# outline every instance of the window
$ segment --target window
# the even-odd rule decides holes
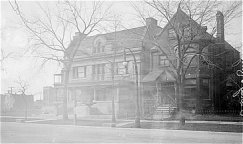
[[[169,61],[166,56],[162,55],[160,55],[159,58],[159,65],[162,66],[169,66],[169,64],[170,66]]]
[[[184,38],[189,38],[191,35],[191,27],[188,25],[184,27]]]
[[[188,99],[195,99],[197,94],[196,87],[186,87],[185,90],[185,98]]]
[[[173,29],[169,29],[168,32],[168,38],[171,39],[175,39],[176,38],[176,34],[174,30]]]
[[[173,47],[170,48],[172,49],[170,49],[172,54],[175,54],[176,57],[179,57],[178,52],[178,46],[177,45]]]
[[[93,65],[92,68],[93,79],[96,80],[104,80],[105,69],[105,65],[107,64],[95,64],[97,65]]]
[[[192,60],[191,64],[189,65],[194,66],[198,64],[197,61],[198,57],[193,55],[197,54],[196,53],[196,45],[191,44],[188,49],[186,51],[184,59],[184,63],[185,65],[190,64],[188,63]],[[187,48],[188,46],[189,45],[184,45],[185,48]]]
[[[76,67],[73,67],[73,78],[85,78],[86,76],[86,66],[80,66]]]
[[[176,68],[178,64],[177,59],[175,59],[173,60],[173,64]]]
[[[103,44],[100,40],[96,42],[96,46],[93,47],[93,53],[99,53],[104,52],[105,48],[105,44]]]
[[[128,65],[126,68],[123,64],[123,62],[116,62],[114,68],[114,74],[121,75],[126,74],[126,73],[128,69]],[[113,68],[113,63],[112,66]],[[129,65],[129,62],[128,63]]]
[[[121,74],[121,75],[126,73],[126,69],[124,65],[123,66],[123,62],[118,62],[117,65],[117,74]]]
[[[62,74],[54,74],[54,84],[61,84],[62,82]]]
[[[209,91],[210,85],[210,80],[208,79],[202,79],[201,82],[201,92],[200,90],[203,99],[210,99],[210,95]]]
[[[152,53],[151,56],[152,56],[151,60],[152,64],[151,63],[152,67],[152,70],[157,68],[158,66],[158,57],[157,53]]]
[[[103,46],[99,40],[98,45],[96,48],[98,50],[96,51],[97,53],[104,52],[104,44]]]

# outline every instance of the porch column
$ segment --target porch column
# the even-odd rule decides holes
[[[116,88],[117,92],[116,95],[115,102],[119,102],[119,100],[120,88],[118,87]]]
[[[156,89],[157,95],[156,93],[157,97],[157,104],[161,103],[159,101],[159,93],[158,82],[156,82]]]
[[[116,88],[116,92],[115,105],[115,117],[117,118],[119,114],[119,102],[120,88],[118,87]],[[117,106],[116,104],[117,102]]]
[[[93,91],[94,101],[98,100],[96,98],[96,90],[94,86],[93,89],[94,93]]]

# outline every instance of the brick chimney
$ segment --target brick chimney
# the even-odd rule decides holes
[[[147,18],[146,19],[146,26],[149,27],[156,27],[157,25],[157,20],[151,17]]]
[[[224,42],[224,17],[222,13],[223,12],[217,11],[216,18],[217,25],[216,26],[217,33],[216,34],[217,42],[222,43]]]

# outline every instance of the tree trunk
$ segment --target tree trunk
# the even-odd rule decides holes
[[[175,91],[177,102],[177,107],[180,112],[183,108],[183,103],[184,89],[184,78],[181,76],[179,76],[177,81],[176,84]]]
[[[179,104],[179,110],[180,112],[183,108],[183,99],[184,91],[184,87],[182,83],[180,83],[179,86],[178,90],[179,88],[178,92],[179,90],[179,99],[178,102],[179,100],[178,106]]]
[[[75,47],[72,53],[68,56],[66,54],[63,56],[67,56],[67,60],[69,60],[65,63],[64,61],[64,90],[63,107],[63,118],[64,120],[68,119],[68,109],[67,105],[68,89],[68,85],[67,87],[69,80],[69,75],[71,68],[72,63],[77,51],[78,51],[79,48],[81,43],[87,36],[86,34],[83,34],[79,36],[79,40],[77,40],[78,42]]]
[[[63,105],[63,120],[67,120],[68,118],[68,109],[67,105],[68,91],[68,85],[67,87],[69,79],[69,74],[71,66],[70,64],[66,64],[68,65],[64,67],[64,90]]]
[[[180,100],[179,95],[179,86],[178,82],[176,82],[175,87],[175,94],[177,107],[178,111],[180,107],[179,104],[180,101],[179,98]]]

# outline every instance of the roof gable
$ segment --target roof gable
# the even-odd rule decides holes
[[[186,21],[190,19],[190,18],[184,11],[183,12],[179,6],[177,10],[177,11],[172,17],[168,23],[167,23],[159,35],[161,35],[170,27],[170,23],[172,23],[176,21],[177,19],[177,22],[181,20],[180,19],[183,21]],[[203,33],[198,35],[193,39],[196,40],[205,39],[214,41],[215,43],[216,39],[213,35],[208,33],[209,32],[205,32]],[[190,21],[193,27],[198,28],[196,29],[202,30],[203,28],[203,26],[202,26],[195,21],[196,20],[191,19]],[[237,50],[231,46],[227,41],[224,41],[226,49],[228,49]],[[177,26],[179,25],[175,23],[173,25]]]

